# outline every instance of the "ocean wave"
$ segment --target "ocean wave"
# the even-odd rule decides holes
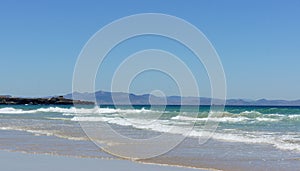
[[[116,111],[127,113],[150,113],[155,111],[148,112],[151,110],[141,109],[133,109],[135,110],[127,109],[126,110],[120,109],[99,108],[85,109],[65,108],[53,107],[48,108],[42,108],[34,110],[28,110],[30,111],[49,112],[58,112],[64,115],[69,114],[73,114],[74,118],[67,118],[71,121],[81,122],[105,122],[111,124],[115,124],[123,126],[128,126],[139,129],[148,130],[164,133],[180,134],[198,138],[204,136],[202,127],[194,127],[193,131],[190,123],[197,122],[204,122],[208,121],[208,118],[202,117],[178,116],[171,117],[170,119],[162,120],[158,119],[154,121],[146,118],[128,118],[120,117],[123,115],[115,115]],[[225,129],[223,130],[218,130],[213,134],[211,138],[221,141],[230,142],[252,143],[269,144],[279,149],[286,150],[295,150],[300,151],[300,140],[299,133],[285,133],[288,135],[281,135],[275,132],[244,132],[240,130],[231,129]],[[239,123],[246,122],[250,123],[255,122],[276,122],[288,119],[289,120],[300,120],[300,115],[294,114],[290,115],[274,114],[256,114],[257,116],[253,118],[252,111],[241,114],[230,114],[229,112],[223,117],[210,118],[209,120],[215,122]],[[1,130],[16,130],[29,132],[37,136],[41,135],[54,136],[74,140],[85,140],[87,137],[73,137],[49,130],[36,130],[31,128],[7,127],[0,127]],[[88,116],[77,114],[79,110],[80,114],[85,114],[85,112],[100,114],[110,114],[108,115],[94,115]],[[3,108],[2,111],[15,111],[15,108]],[[64,120],[64,118],[54,117],[46,117],[49,119],[57,120],[61,119]],[[252,116],[247,117],[246,113],[250,114]],[[22,112],[21,110],[17,110],[18,112]]]
[[[4,108],[0,108],[0,114],[4,115],[7,114],[22,114],[45,113],[59,113],[64,116],[92,116],[96,118],[84,119],[87,121],[94,121],[98,119],[97,116],[102,117],[103,115],[107,115],[119,117],[119,116],[126,117],[138,117],[144,115],[144,119],[145,119],[152,114],[159,117],[162,113],[166,114],[171,113],[173,114],[168,116],[170,120],[190,122],[205,122],[209,121],[213,122],[230,123],[246,123],[248,124],[262,122],[271,122],[292,121],[296,122],[300,121],[300,114],[282,114],[276,113],[264,114],[254,110],[252,111],[245,111],[238,113],[232,113],[225,111],[221,113],[207,112],[199,112],[198,117],[191,117],[192,113],[186,112],[182,112],[158,111],[144,108],[140,109],[125,109],[103,108],[99,107],[89,108],[78,108],[72,107],[68,108],[58,107],[44,107],[36,109],[21,109],[10,107],[6,107]],[[182,115],[175,116],[179,114]]]
[[[75,117],[70,120],[72,121],[77,121],[88,122],[86,121],[93,122],[97,122],[102,121],[100,122],[105,122],[113,124],[115,124],[123,126],[131,126],[132,124],[124,119],[116,117],[112,118],[104,117]]]
[[[37,111],[31,110],[27,110],[17,109],[10,107],[6,107],[4,108],[0,108],[0,114],[21,114],[30,113],[34,113]]]
[[[297,142],[299,138],[296,133],[293,135],[272,135],[271,136],[269,132],[243,132],[245,133],[240,133],[236,134],[232,133],[214,133],[211,138],[222,141],[229,142],[236,142],[252,144],[257,144],[255,143],[264,144],[269,144],[273,146],[278,149],[285,150],[295,150],[300,152],[300,144],[294,142]],[[192,136],[194,134],[193,133],[191,133]],[[197,133],[200,134],[204,134],[202,133]],[[194,133],[195,134],[197,135],[198,134]]]
[[[262,122],[277,122],[281,120],[281,119],[267,118],[263,117],[259,117],[254,119],[257,121]]]
[[[249,120],[248,118],[244,117],[217,117],[203,118],[199,118],[184,116],[174,116],[176,117],[172,117],[171,120],[175,120],[188,121],[194,121],[198,122],[200,121],[204,122],[208,121],[219,122],[240,122]]]
[[[255,111],[246,111],[239,113],[232,113],[225,111],[224,111],[222,115],[215,115],[211,112],[207,114],[206,113],[202,114],[201,113],[196,117],[191,117],[185,114],[184,115],[180,115],[170,118],[173,120],[177,120],[195,122],[207,122],[205,121],[219,122],[238,123],[238,122],[245,123],[269,122],[293,121],[300,121],[300,114],[285,114],[287,115],[275,113],[273,114],[265,114]]]
[[[47,108],[40,108],[35,111],[40,112],[44,112],[59,113],[63,113],[64,115],[68,115],[85,114],[89,114],[106,113],[115,113],[116,111],[115,109],[105,108],[97,108],[99,107],[91,108],[77,108],[73,107],[69,108],[51,107]]]
[[[115,124],[125,126],[130,126],[134,128],[154,131],[164,133],[187,135],[190,137],[197,138],[203,137],[204,134],[201,126],[197,126],[190,130],[190,125],[186,125],[181,123],[205,122],[209,120],[209,121],[216,122],[235,123],[239,123],[246,122],[251,124],[256,123],[270,122],[270,123],[283,121],[287,119],[292,120],[300,119],[300,115],[294,114],[295,115],[272,114],[261,114],[257,112],[250,111],[237,114],[232,114],[228,112],[225,116],[219,117],[213,117],[209,118],[205,117],[176,116],[172,117],[168,120],[158,120],[152,123],[146,120],[141,120],[137,119],[133,120],[130,118],[112,117],[110,118],[105,116],[93,117],[74,117],[71,121],[82,121],[93,122],[97,121],[104,122],[111,124]],[[212,134],[208,134],[214,139],[220,141],[228,142],[269,144],[278,149],[283,150],[293,150],[300,151],[300,138],[298,133],[286,133],[290,135],[283,135],[283,133],[269,132],[262,132],[256,131],[244,132],[240,130],[232,129],[227,129],[223,130],[221,129],[216,132]]]
[[[270,118],[261,117],[253,118],[249,118],[240,116],[230,117],[218,117],[202,118],[198,118],[183,116],[176,116],[171,118],[173,120],[189,121],[192,122],[204,122],[208,121],[215,122],[223,122],[234,123],[245,122],[249,123],[262,122],[276,122],[280,121],[280,119]],[[248,121],[250,122],[247,122]]]
[[[292,120],[300,120],[300,115],[288,115],[288,118]]]
[[[129,119],[121,118],[92,117],[75,117],[71,120],[76,121],[89,121],[94,122],[98,121],[105,122],[111,124],[115,124],[123,126],[130,126],[134,128],[154,131],[162,133],[169,133],[173,134],[186,135],[189,137],[200,138],[206,135],[211,135],[211,138],[221,141],[229,142],[252,143],[269,144],[279,149],[284,150],[295,150],[300,151],[300,142],[298,134],[294,133],[290,135],[280,135],[280,133],[268,132],[245,132],[233,129],[217,130],[219,132],[211,133],[205,133],[204,129],[198,128],[191,129],[190,125],[186,127],[181,125],[177,122],[166,121],[158,120],[155,122],[149,124],[149,122],[138,120],[133,121]],[[188,120],[197,118],[181,117],[177,117],[177,119],[183,119]],[[198,118],[202,121],[205,118]],[[224,121],[228,121],[228,118],[225,118]],[[264,118],[263,121],[267,121]],[[242,119],[240,118],[234,118],[237,119]],[[270,121],[274,120],[267,120]]]
[[[92,108],[74,108],[76,107],[67,108],[55,107],[41,108],[28,110],[20,109],[16,109],[11,107],[8,107],[4,108],[0,108],[0,114],[17,114],[36,113],[61,113],[66,116],[70,115],[83,114],[105,114],[122,113],[126,114],[127,113],[133,114],[133,113],[137,114],[142,113],[147,113],[162,112],[160,111],[155,111],[142,108],[143,109],[123,109],[103,108],[98,107]]]

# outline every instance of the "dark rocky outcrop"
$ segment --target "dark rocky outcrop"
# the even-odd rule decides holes
[[[93,102],[83,101],[77,100],[67,99],[62,96],[47,98],[22,98],[6,96],[0,96],[0,104],[5,105],[22,105],[26,104],[35,105],[66,105],[79,104],[90,105],[94,104]]]

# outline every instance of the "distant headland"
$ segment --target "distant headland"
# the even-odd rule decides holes
[[[0,96],[0,105],[24,105],[28,104],[29,105],[69,105],[76,104],[91,105],[95,103],[88,101],[74,100],[65,98],[62,96],[53,97],[49,98],[26,98],[14,97],[7,95],[3,96]]]

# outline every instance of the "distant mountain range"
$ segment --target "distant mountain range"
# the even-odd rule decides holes
[[[169,105],[181,105],[181,100],[185,102],[185,104],[192,105],[199,105],[199,99],[201,105],[210,105],[212,99],[204,97],[189,97],[173,96],[169,96],[165,98],[152,95],[148,94],[138,95],[130,93],[115,92],[98,91],[94,93],[82,93],[74,92],[74,99],[72,94],[67,94],[63,97],[75,100],[93,101],[95,97],[98,104],[109,105],[114,104],[121,105],[149,105],[151,100],[152,105],[168,104]],[[235,99],[227,99],[226,105],[239,106],[300,106],[300,100],[294,100],[290,101],[286,100],[273,100],[261,99],[257,100]],[[129,96],[130,103],[126,100]],[[113,101],[113,96],[115,100],[115,104]]]

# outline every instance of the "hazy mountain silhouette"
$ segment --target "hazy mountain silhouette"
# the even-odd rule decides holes
[[[165,98],[152,95],[148,94],[138,95],[130,93],[118,92],[114,92],[98,91],[94,93],[83,93],[75,92],[73,97],[71,93],[63,96],[66,98],[71,98],[75,100],[94,101],[95,97],[98,104],[109,105],[114,104],[131,105],[129,104],[136,105],[149,105],[147,104],[158,105],[164,104],[173,105],[181,105],[181,100],[184,101],[184,104],[191,105],[199,105],[199,99],[201,105],[211,105],[211,98],[201,97],[190,97],[172,96],[168,96]],[[293,101],[285,100],[273,100],[261,99],[257,100],[239,99],[227,99],[226,105],[243,105],[258,106],[300,106],[300,100],[291,100]],[[113,100],[113,96],[115,100],[115,104]],[[128,99],[130,100],[125,100]]]

